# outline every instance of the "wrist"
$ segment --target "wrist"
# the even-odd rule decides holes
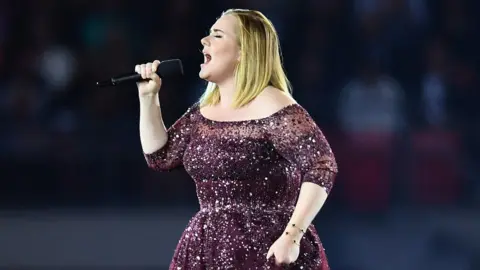
[[[150,105],[154,104],[158,105],[159,103],[159,98],[157,93],[153,94],[153,93],[151,94],[143,94],[139,95],[139,100],[142,106],[143,105]]]
[[[158,93],[146,93],[144,94],[139,94],[139,97],[141,100],[146,99],[144,100],[155,99],[158,95]]]
[[[299,244],[301,240],[303,237],[303,235],[291,233],[290,231],[285,231],[282,235],[282,237],[286,238],[289,241],[293,243]]]
[[[294,224],[288,224],[283,233],[284,234],[282,235],[290,238],[297,243],[301,242],[300,241],[303,237],[305,233],[305,231],[304,229],[299,227]]]

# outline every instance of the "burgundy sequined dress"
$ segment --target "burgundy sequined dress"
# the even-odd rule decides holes
[[[298,104],[289,105],[268,117],[256,120],[224,122],[207,119],[200,114],[198,102],[168,129],[168,142],[162,149],[150,154],[144,154],[148,164],[154,170],[167,171],[182,165],[195,182],[200,208],[199,212],[190,220],[182,236],[174,253],[170,269],[194,270],[227,269],[290,269],[323,270],[329,269],[327,259],[321,242],[313,225],[309,227],[301,241],[300,254],[296,262],[285,268],[276,267],[273,257],[267,261],[266,256],[268,249],[283,233],[293,212],[302,182],[311,182],[319,185],[330,193],[337,170],[335,159],[325,137],[306,111]]]

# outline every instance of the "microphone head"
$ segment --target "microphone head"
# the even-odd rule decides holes
[[[179,75],[183,75],[184,73],[182,61],[179,59],[171,59],[169,60],[161,61],[157,69],[157,74],[162,78],[175,76]]]

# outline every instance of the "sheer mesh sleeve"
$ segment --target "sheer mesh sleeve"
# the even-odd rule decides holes
[[[304,108],[297,104],[293,104],[285,108],[270,119],[268,130],[269,137],[276,151],[283,157],[297,166],[300,170],[302,174],[302,182],[311,182],[324,187],[328,194],[330,193],[338,170],[336,160],[328,142],[320,129]]]
[[[188,109],[167,131],[168,137],[167,143],[160,149],[152,153],[148,154],[144,153],[145,158],[148,166],[153,169],[159,171],[169,171],[183,164],[183,155],[190,140],[191,132],[193,128],[193,122],[192,115],[196,107],[196,103]]]

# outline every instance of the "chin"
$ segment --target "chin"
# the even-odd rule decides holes
[[[222,78],[223,78],[223,73],[217,72],[217,70],[215,70],[203,68],[199,72],[199,76],[200,78],[209,82],[216,83]]]
[[[209,76],[207,72],[206,74],[206,72],[202,70],[199,72],[199,76],[201,79],[208,80]]]
[[[216,76],[215,75],[217,74],[212,74],[211,70],[208,70],[204,68],[200,70],[199,75],[200,78],[205,80],[210,81],[214,80]]]

